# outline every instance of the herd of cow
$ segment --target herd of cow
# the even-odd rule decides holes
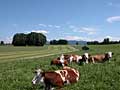
[[[49,71],[45,72],[40,69],[35,70],[35,75],[32,81],[32,84],[35,85],[41,82],[42,83],[45,85],[45,90],[52,90],[54,86],[57,86],[59,89],[65,85],[77,82],[79,80],[80,76],[80,75],[79,71],[71,67],[68,67],[69,64],[73,62],[77,62],[75,63],[79,64],[83,63],[84,64],[93,63],[100,62],[104,62],[108,60],[109,61],[113,54],[112,52],[107,52],[104,54],[95,55],[91,55],[88,53],[84,53],[82,56],[78,55],[72,55],[74,54],[67,55],[63,55],[63,54],[59,57],[54,59],[54,60],[51,61],[51,65],[55,65],[62,66],[62,69],[60,70],[53,71]]]

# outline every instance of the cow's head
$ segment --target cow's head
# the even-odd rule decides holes
[[[38,69],[34,71],[35,75],[32,81],[32,84],[35,85],[41,82],[43,83],[44,82],[43,71],[40,69]]]
[[[107,59],[112,58],[113,53],[111,52],[107,52],[106,51],[105,56]]]

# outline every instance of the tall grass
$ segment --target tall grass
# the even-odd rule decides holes
[[[30,53],[31,52],[32,54],[32,51],[35,53],[43,50],[44,54],[48,53],[50,51],[54,51],[54,49],[58,51],[56,52],[61,52],[60,49],[63,52],[67,52],[63,50],[67,48],[67,51],[72,51],[71,47],[69,46],[49,46],[46,47],[41,48],[35,47],[0,47],[0,51],[1,57],[8,57],[6,56],[2,56],[2,54],[9,54],[13,55],[14,60],[9,61],[9,59],[5,58],[6,61],[4,63],[2,59],[0,61],[0,90],[43,90],[43,89],[42,85],[40,85],[36,86],[36,89],[33,89],[31,83],[31,81],[34,75],[33,72],[36,67],[39,68],[43,69],[45,71],[51,70],[53,71],[57,69],[59,69],[59,67],[54,66],[50,66],[50,61],[54,58],[58,57],[61,54],[58,54],[50,56],[35,58],[30,59],[26,59],[19,57],[16,59],[14,58],[14,54],[10,54],[16,52],[22,55],[22,51]],[[74,84],[63,87],[63,90],[120,90],[120,45],[98,45],[94,46],[87,46],[91,49],[87,51],[82,51],[81,46],[77,46],[74,48],[76,48],[80,51],[69,52],[67,53],[72,53],[81,55],[85,52],[89,52],[91,54],[96,54],[103,53],[109,51],[115,52],[114,53],[113,57],[110,62],[101,63],[93,64],[89,64],[81,65],[81,66],[75,63],[72,63],[70,66],[79,70],[80,74],[81,74],[79,82],[78,82]],[[5,50],[5,52],[3,48],[7,48]],[[31,54],[29,55],[30,57],[31,55]],[[8,51],[9,53],[6,52]]]

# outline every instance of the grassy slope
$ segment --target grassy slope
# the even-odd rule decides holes
[[[73,53],[75,53],[80,55],[85,52],[88,52],[92,54],[103,53],[107,51],[111,51],[114,52],[114,55],[110,62],[101,63],[97,64],[88,64],[81,66],[78,65],[73,63],[71,66],[78,69],[80,71],[81,75],[79,82],[71,85],[66,86],[62,89],[67,90],[108,90],[106,89],[113,90],[120,90],[120,45],[105,45],[99,46],[100,45],[96,46],[90,46],[89,45],[90,49],[89,51],[82,51],[80,46],[75,47],[80,50]],[[59,68],[55,66],[50,66],[50,61],[54,58],[58,56],[59,55],[53,55],[51,56],[44,57],[38,58],[34,58],[26,60],[21,58],[20,60],[15,60],[11,62],[2,62],[2,58],[0,61],[0,90],[34,90],[31,85],[31,81],[33,77],[34,76],[32,72],[35,67],[39,67],[46,71],[49,70],[54,70]],[[15,49],[16,50],[12,49],[15,47],[11,47],[11,49],[11,50],[9,50],[10,48],[8,47],[3,47],[7,49],[3,50],[5,49],[0,49],[0,55],[2,55],[4,53],[9,54],[8,50],[11,52],[9,53],[12,53],[20,51],[20,52],[25,51],[31,51],[37,52],[37,51],[42,50],[46,50],[46,48],[46,47],[41,48],[38,50],[38,48],[34,49],[31,49],[31,47],[26,48],[22,47],[19,50]],[[42,86],[38,86],[35,90],[42,90],[44,89],[40,87]],[[55,48],[53,46],[52,50],[50,46],[50,50],[53,51],[54,51]],[[56,47],[56,49],[60,48],[60,47]],[[68,48],[69,47],[65,47],[66,48]],[[13,56],[15,55],[13,54],[12,54]],[[63,48],[64,48],[64,46],[62,47]],[[46,52],[48,51],[44,51]],[[17,59],[19,59],[18,57]],[[7,59],[6,61],[8,61]],[[71,49],[70,50],[71,52]],[[31,54],[30,55],[31,57]]]

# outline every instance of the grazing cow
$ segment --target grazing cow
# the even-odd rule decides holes
[[[99,62],[104,62],[110,59],[111,58],[112,58],[113,53],[112,52],[108,52],[104,54],[94,55],[90,56],[90,61],[94,62],[92,63]]]
[[[52,87],[56,86],[60,88],[67,84],[69,84],[77,82],[79,79],[79,72],[76,70],[72,68],[68,67],[63,67],[63,69],[61,70],[52,71],[44,72],[40,69],[36,70],[35,71],[35,75],[32,81],[32,84],[35,85],[40,83],[40,82],[44,84],[45,86],[45,90],[51,90],[52,88]]]

